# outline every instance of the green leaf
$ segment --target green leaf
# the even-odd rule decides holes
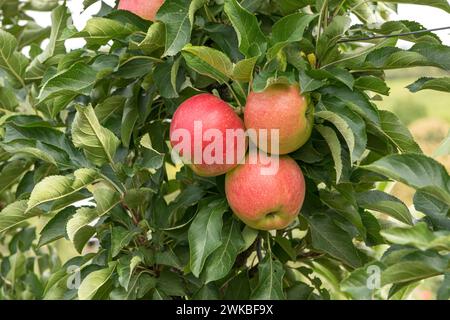
[[[363,76],[356,79],[355,83],[355,87],[362,90],[367,90],[378,93],[384,95],[389,95],[390,89],[383,80],[377,77],[369,75],[370,76]]]
[[[75,211],[75,207],[69,207],[59,212],[52,218],[49,221],[40,232],[40,236],[38,244],[38,247],[41,247],[54,241],[64,237],[67,235],[66,229],[66,225],[69,219],[71,218]]]
[[[422,153],[421,149],[408,129],[398,118],[395,114],[386,110],[380,110],[379,112],[381,123],[381,128],[390,140],[401,152],[410,153]]]
[[[94,297],[102,291],[102,289],[106,287],[107,283],[113,275],[116,268],[117,264],[116,262],[110,262],[108,267],[103,269],[92,272],[83,280],[78,290],[78,296],[80,300],[89,300],[94,299]]]
[[[320,125],[316,125],[315,127],[318,132],[323,136],[329,147],[334,161],[336,174],[336,183],[338,183],[341,177],[343,166],[341,155],[341,145],[339,140],[334,130],[329,127],[324,126]]]
[[[185,45],[190,42],[192,27],[194,23],[194,13],[204,4],[205,0],[195,0],[189,1],[181,0],[165,1],[159,10],[156,17],[158,21],[164,22],[166,35],[165,40],[165,51],[164,56],[173,56],[180,52]]]
[[[371,300],[375,292],[375,286],[368,286],[371,276],[377,276],[373,272],[377,270],[382,270],[384,266],[380,263],[376,262],[375,263],[371,263],[360,268],[356,269],[350,273],[347,277],[343,279],[340,285],[341,290],[345,292],[350,294],[354,299],[363,300]]]
[[[275,23],[272,28],[272,34],[270,39],[273,46],[268,50],[268,60],[275,58],[279,51],[285,47],[288,43],[300,41],[303,37],[304,31],[311,21],[315,19],[318,16],[314,14],[297,13],[292,14],[282,18]]]
[[[92,107],[78,105],[76,107],[77,113],[72,125],[72,138],[75,146],[83,149],[87,158],[93,163],[99,167],[108,162],[111,164],[115,163],[113,159],[117,148],[120,143],[119,139],[109,130],[101,126]]]
[[[428,89],[437,91],[450,92],[450,77],[435,78],[427,77],[422,77],[415,82],[407,86],[407,87],[410,91],[414,93],[419,91]]]
[[[216,249],[206,261],[203,272],[205,283],[207,283],[224,278],[231,270],[235,262],[237,256],[244,246],[244,241],[241,235],[239,222],[236,219],[232,218],[226,222],[222,231],[222,243],[220,247]]]
[[[68,237],[72,242],[76,250],[81,253],[85,245],[93,235],[96,229],[89,225],[91,223],[97,218],[98,218],[98,214],[96,208],[83,207],[78,209],[75,213],[67,223],[66,228]]]
[[[221,246],[222,242],[222,215],[229,209],[225,200],[216,200],[202,206],[190,227],[188,232],[188,236],[190,247],[190,268],[193,274],[197,277],[199,276],[204,266],[206,260],[215,250]]]
[[[363,208],[380,212],[388,215],[404,223],[411,225],[413,224],[412,220],[412,216],[407,207],[402,201],[395,197],[387,193],[377,190],[371,190],[365,192],[357,193],[356,198],[359,206]]]
[[[303,70],[302,69],[299,73],[299,81],[302,94],[303,93],[314,91],[324,86],[326,82],[319,80],[318,80],[310,76]]]
[[[112,228],[111,233],[111,255],[113,258],[117,256],[123,248],[129,244],[129,243],[133,238],[135,236],[140,233],[137,231],[130,231],[125,228],[121,226],[117,226]]]
[[[112,39],[122,39],[128,36],[138,29],[130,24],[124,24],[118,21],[101,17],[91,17],[87,22],[85,27],[82,32],[75,35],[75,37],[81,36],[87,41],[88,45],[103,45]]]
[[[333,257],[347,264],[352,267],[356,268],[362,265],[361,257],[358,251],[352,243],[352,238],[340,227],[334,222],[332,218],[324,214],[318,214],[311,216],[305,216],[309,223],[312,240],[312,246],[316,249],[328,253]]]
[[[95,170],[83,168],[75,171],[73,175],[65,176],[51,176],[45,178],[36,185],[31,193],[30,198],[28,201],[28,211],[44,203],[61,199],[73,194],[93,183],[99,178],[98,174]]]
[[[258,57],[252,57],[254,58],[245,59],[238,61],[234,67],[232,74],[232,78],[235,80],[245,82],[250,82],[253,77],[253,73],[255,65],[258,59]]]
[[[251,295],[251,299],[256,300],[285,300],[285,295],[283,291],[283,279],[285,272],[281,263],[277,260],[273,260],[271,254],[267,254],[263,261],[259,264],[258,269],[259,273],[258,278],[258,285],[254,290]]]
[[[50,114],[54,117],[74,99],[80,95],[89,95],[97,79],[97,72],[91,67],[82,62],[78,62],[68,69],[56,74],[44,83],[41,89],[38,97],[39,103],[43,103],[53,99],[55,104],[50,109]]]
[[[449,300],[450,298],[450,272],[446,272],[444,278],[440,287],[438,290],[437,295],[437,300]]]
[[[416,281],[439,275],[443,273],[447,269],[448,261],[437,253],[430,251],[422,252],[414,252],[405,256],[394,264],[388,267],[382,272],[381,281],[382,286],[393,283],[403,283],[412,281]]]
[[[258,21],[255,15],[252,14],[246,10],[235,0],[225,0],[224,10],[231,22],[236,32],[238,39],[240,51],[248,58],[259,56],[265,53],[267,46],[267,39],[260,29]]]
[[[426,215],[427,220],[429,220],[431,225],[433,225],[437,230],[441,229],[445,230],[450,231],[450,219],[448,215],[450,209],[450,205],[447,204],[439,200],[434,197],[419,191],[414,195],[414,205],[416,210]]]
[[[450,154],[450,131],[448,135],[441,144],[435,151],[433,154],[433,157],[436,157],[448,155]]]
[[[148,54],[149,54],[161,48],[164,48],[165,42],[165,28],[163,23],[159,22],[154,22],[149,28],[144,39],[136,46]]]
[[[8,87],[0,86],[0,108],[1,108],[12,111],[17,107],[19,103],[16,96],[15,92],[12,88]]]
[[[420,0],[375,0],[378,1],[387,2],[402,3],[431,6],[444,10],[449,13],[450,13],[450,6],[447,0],[426,0],[428,1]]]
[[[30,211],[27,211],[27,200],[20,200],[10,204],[3,209],[0,213],[0,233],[5,231],[16,226],[22,222],[26,220],[41,214],[41,211],[37,209],[34,209]]]
[[[363,168],[386,176],[391,179],[399,181],[434,197],[450,205],[450,181],[449,176],[445,168],[438,162],[424,155],[414,154],[403,154],[401,155],[390,155],[380,159],[369,165],[362,166]]]
[[[43,52],[35,58],[40,63],[44,63],[49,59],[54,56],[57,46],[60,45],[60,38],[63,32],[67,26],[68,20],[70,17],[70,12],[65,5],[61,5],[52,10],[51,17],[51,33],[49,38],[49,42]]]
[[[187,45],[183,48],[182,53],[185,60],[189,67],[199,73],[210,77],[222,84],[228,81],[233,71],[233,65],[230,59],[223,53],[217,50],[208,47]]]
[[[106,98],[103,102],[97,105],[94,110],[97,118],[100,123],[104,123],[111,117],[115,115],[120,114],[124,107],[126,99],[124,96],[115,95]]]
[[[443,250],[450,251],[450,232],[446,231],[437,232],[433,232],[428,228],[427,224],[422,222],[412,227],[406,228],[393,228],[382,230],[381,235],[388,241],[395,244],[404,245],[411,245],[423,250],[433,249],[438,250]]]
[[[17,183],[18,183],[25,173],[26,173],[32,164],[28,162],[23,160],[14,160],[9,162],[1,169],[0,174],[0,194],[9,189]]]
[[[11,34],[3,30],[0,30],[0,68],[5,70],[11,76],[13,81],[17,82],[23,86],[24,86],[24,81],[23,79],[25,71],[25,68],[28,62],[27,58],[21,53],[17,51],[17,41],[15,37]]]

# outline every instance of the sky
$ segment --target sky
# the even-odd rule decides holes
[[[392,15],[391,20],[413,20],[419,22],[427,29],[445,27],[450,26],[449,14],[442,10],[426,6],[403,4],[399,4],[398,9],[398,13]],[[82,1],[78,0],[68,0],[67,3],[72,14],[74,25],[80,30],[82,29],[91,15],[97,13],[100,8],[100,3],[97,3],[88,8],[89,9],[82,13]],[[47,26],[50,25],[50,17],[38,12],[29,12],[30,15],[37,18],[37,22],[43,26]],[[83,46],[85,40],[77,39],[71,39],[66,42],[66,47],[69,49],[74,49]],[[450,29],[436,32],[436,33],[442,40],[445,45],[450,45]],[[103,0],[106,4],[113,5],[115,0]],[[408,45],[402,44],[402,47]]]

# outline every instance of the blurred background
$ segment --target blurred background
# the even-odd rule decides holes
[[[421,67],[398,71],[393,70],[386,73],[388,86],[391,88],[390,95],[377,103],[380,108],[392,111],[407,125],[425,153],[431,156],[443,140],[447,137],[450,127],[450,93],[427,90],[412,94],[406,87],[421,77],[430,76],[442,76],[449,75],[435,68]],[[450,26],[449,14],[441,10],[417,5],[399,4],[397,14],[392,14],[391,20],[413,20],[418,22],[428,29],[445,27]],[[72,13],[74,25],[81,30],[91,15],[97,13],[100,8],[100,3],[96,3],[82,13],[83,1],[77,0],[68,0],[67,2]],[[410,299],[430,300],[435,298],[436,287],[441,282],[435,278],[424,282],[411,293]],[[399,183],[389,185],[389,191],[404,201],[408,206],[412,205],[413,192],[407,187]],[[67,245],[64,240],[60,240],[59,246],[62,262],[76,254],[71,245]],[[50,16],[37,12],[28,12],[31,16],[36,17],[38,22],[44,26],[50,25]],[[84,45],[84,40],[72,39],[66,42],[67,49],[74,49]],[[450,30],[436,32],[444,44],[450,45]],[[450,171],[450,156],[436,158]],[[412,44],[401,40],[398,45],[403,48],[409,48]],[[113,6],[116,0],[102,0],[108,4]],[[91,249],[95,250],[96,244],[93,240]],[[359,21],[354,16],[355,24]]]

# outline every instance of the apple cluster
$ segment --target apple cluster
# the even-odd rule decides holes
[[[305,181],[301,170],[297,163],[287,155],[304,145],[311,135],[313,123],[313,115],[308,108],[308,100],[301,94],[298,85],[275,84],[260,92],[250,92],[244,110],[244,120],[242,120],[230,105],[212,94],[204,93],[193,96],[182,103],[174,113],[170,129],[171,146],[178,152],[180,158],[199,176],[210,177],[226,174],[225,183],[225,191],[228,202],[235,215],[248,225],[256,229],[271,230],[286,228],[299,214],[305,195]],[[222,159],[233,159],[226,162],[208,162],[204,155],[207,148],[211,146],[211,139],[204,139],[208,132],[218,132],[219,141],[215,141],[214,145],[223,145],[218,149],[213,149],[212,153],[219,152]],[[277,158],[277,168],[269,174],[264,170],[273,158]],[[259,152],[249,152],[245,155],[247,147],[247,136],[251,144],[257,146]],[[268,140],[264,142],[259,133],[277,131],[277,140],[273,140],[270,134],[263,137]],[[190,139],[187,153],[178,148],[183,139]],[[229,135],[228,130],[237,132],[252,131],[255,135]],[[200,161],[194,161],[195,146],[200,147]],[[244,153],[238,151],[238,147],[245,145]],[[180,131],[189,133],[181,138]],[[199,144],[196,139],[199,135],[202,139]],[[229,157],[230,151],[234,156]],[[200,122],[201,126],[195,125]]]

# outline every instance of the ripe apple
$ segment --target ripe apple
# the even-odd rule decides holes
[[[261,230],[277,230],[285,228],[297,217],[303,204],[305,196],[305,182],[304,177],[300,168],[294,160],[288,156],[282,156],[278,158],[278,169],[273,172],[273,174],[264,175],[262,169],[267,169],[268,163],[266,159],[271,157],[261,154],[258,156],[253,153],[245,158],[245,163],[240,165],[233,170],[227,173],[225,181],[225,191],[228,202],[232,210],[244,223],[253,228]]]
[[[244,159],[247,146],[247,142],[245,134],[245,128],[242,120],[226,102],[211,94],[198,94],[188,99],[181,104],[174,113],[170,128],[170,135],[171,145],[181,158],[185,164],[189,165],[196,174],[206,177],[218,176],[227,172],[238,165]]]
[[[160,7],[161,7],[165,0],[120,0],[119,4],[118,9],[129,11],[137,15],[146,20],[154,21],[157,13]]]
[[[274,84],[261,92],[251,92],[248,97],[244,112],[244,120],[247,130],[252,129],[256,131],[256,135],[249,135],[252,142],[257,145],[260,149],[270,153],[279,154],[286,154],[296,150],[306,143],[311,134],[313,125],[313,108],[309,106],[308,100],[305,96],[301,95],[299,87],[296,85]],[[279,150],[275,150],[271,137],[272,129],[279,129]],[[262,136],[261,129],[266,129],[267,135]],[[267,136],[267,143],[262,145],[260,139],[266,141]]]

